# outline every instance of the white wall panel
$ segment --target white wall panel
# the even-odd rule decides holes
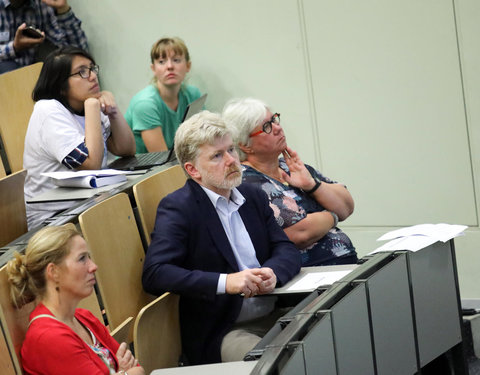
[[[399,226],[425,222],[450,222],[477,225],[472,177],[452,4],[449,0],[415,1],[341,0],[333,1],[304,0],[306,26],[317,116],[321,158],[328,175],[339,176],[350,188],[356,200],[356,212],[346,225]]]

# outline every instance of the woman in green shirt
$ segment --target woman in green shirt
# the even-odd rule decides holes
[[[159,151],[164,151],[173,147],[173,140],[177,129],[189,104],[201,96],[200,91],[195,87],[183,83],[186,75],[190,70],[191,64],[189,53],[185,43],[178,37],[160,39],[151,48],[151,68],[154,74],[154,82],[139,92],[133,97],[125,114],[125,118],[134,133],[136,144],[136,152],[141,153]]]

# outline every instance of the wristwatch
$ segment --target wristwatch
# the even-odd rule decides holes
[[[312,189],[305,191],[305,190],[303,191],[307,194],[311,194],[315,192],[318,189],[322,182],[317,176],[312,176],[315,182],[315,184]]]

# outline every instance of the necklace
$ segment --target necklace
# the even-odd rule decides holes
[[[267,173],[263,171],[259,168],[254,165],[250,162],[243,162],[247,165],[248,165],[254,169],[268,177],[277,181],[281,183],[286,186],[290,185],[283,178],[283,173],[282,175],[283,170],[279,167],[276,168],[276,174],[272,173]]]

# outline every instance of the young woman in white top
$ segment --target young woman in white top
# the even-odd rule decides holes
[[[131,130],[117,107],[113,94],[107,91],[100,91],[98,79],[99,68],[92,57],[81,48],[67,47],[55,51],[47,57],[32,95],[36,103],[26,133],[23,165],[27,172],[24,191],[26,201],[55,186],[48,178],[40,174],[46,172],[88,169],[100,169],[106,166],[107,150],[116,155],[125,156],[135,154],[135,141]],[[30,230],[59,211],[69,208],[74,202],[55,202],[51,203],[26,203],[28,224]]]

